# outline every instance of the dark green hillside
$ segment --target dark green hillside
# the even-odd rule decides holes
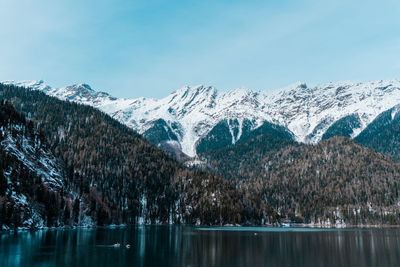
[[[225,120],[221,121],[205,136],[199,140],[197,144],[196,149],[197,154],[208,153],[212,153],[213,150],[223,149],[232,146],[233,138],[237,138],[239,135],[239,130],[240,126],[242,127],[241,131],[241,135],[239,139],[235,144],[241,144],[245,143],[255,137],[262,135],[267,135],[272,138],[271,142],[276,139],[293,139],[293,135],[285,127],[273,124],[269,122],[265,122],[259,127],[253,130],[251,130],[254,123],[246,119],[244,120],[242,125],[239,124],[238,120]],[[232,127],[232,133],[231,133],[229,125]]]
[[[341,136],[348,137],[350,138],[353,133],[353,129],[361,127],[361,123],[357,113],[343,117],[331,125],[326,131],[323,135],[321,139],[322,140],[328,139],[334,136]]]
[[[196,146],[196,152],[199,154],[208,151],[226,147],[232,145],[232,136],[229,129],[229,126],[226,120],[224,120],[220,122],[215,126],[213,128],[208,134],[199,140]]]
[[[384,153],[392,156],[399,161],[400,157],[400,112],[396,112],[397,106],[382,113],[363,130],[355,139],[358,142],[363,145],[371,148],[376,151]]]
[[[163,141],[173,140],[177,141],[178,139],[174,132],[170,129],[169,125],[162,119],[158,119],[153,123],[152,127],[147,130],[143,133],[143,137],[144,137],[156,146]]]
[[[214,173],[222,177],[228,178],[229,180],[244,179],[258,177],[263,173],[263,169],[258,167],[264,165],[264,159],[273,156],[282,148],[290,145],[297,146],[297,142],[292,140],[292,135],[282,127],[266,122],[263,125],[255,130],[245,134],[235,145],[225,148],[211,151],[199,155],[200,158],[208,163],[205,169],[209,172]]]
[[[267,136],[271,137],[271,141],[274,140],[293,140],[294,138],[292,133],[288,130],[285,127],[268,122],[264,122],[261,126],[257,128],[252,131],[244,131],[242,135],[238,141],[237,144],[243,144],[253,139],[257,139],[260,135]],[[268,142],[271,143],[273,142]]]

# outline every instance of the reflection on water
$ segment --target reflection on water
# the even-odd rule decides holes
[[[125,228],[103,229],[53,230],[0,235],[0,266],[162,266],[301,266],[400,266],[400,256],[399,229],[354,229],[332,230],[265,228],[206,228],[163,226],[138,226]],[[116,249],[110,245],[120,242],[122,247]],[[131,248],[126,248],[125,244],[131,244]]]

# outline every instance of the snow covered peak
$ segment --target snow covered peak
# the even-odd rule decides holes
[[[46,84],[45,84],[43,80],[38,80],[30,81],[28,80],[20,81],[8,80],[10,81],[6,81],[0,82],[4,84],[9,84],[18,86],[22,87],[31,88],[45,92],[45,93],[52,89],[51,87]]]
[[[80,102],[82,101],[89,102],[94,100],[101,95],[102,96],[108,96],[108,94],[100,92],[95,92],[89,85],[85,84],[76,84],[61,88],[56,91],[52,94],[61,98],[67,99],[71,101],[75,101]]]
[[[69,86],[66,87],[68,88],[67,90],[71,91],[75,91],[76,93],[85,94],[95,94],[96,92],[87,84],[82,83],[80,84],[76,84]]]
[[[94,90],[87,84],[79,84],[78,86],[79,88],[83,88],[90,91],[94,92]]]
[[[106,93],[98,92],[84,84],[74,85],[58,88],[52,88],[46,85],[42,81],[26,82],[6,82],[43,91],[48,94],[64,100],[73,101],[94,106],[107,113],[121,122],[141,133],[145,133],[160,119],[164,120],[171,131],[176,135],[183,152],[190,156],[195,155],[196,142],[210,131],[218,123],[223,120],[237,119],[240,125],[245,119],[252,122],[253,127],[257,127],[266,121],[284,126],[292,132],[298,141],[312,143],[318,142],[326,130],[336,121],[350,114],[357,114],[360,119],[361,127],[354,132],[360,132],[380,113],[391,108],[400,103],[400,80],[381,81],[361,82],[335,82],[309,87],[304,82],[298,82],[281,89],[272,91],[256,91],[245,88],[239,88],[228,91],[217,91],[214,87],[201,85],[195,86],[185,86],[160,99],[139,98],[135,99],[124,98],[120,99],[113,97]]]
[[[287,94],[291,94],[296,93],[308,88],[306,83],[302,82],[299,81],[282,88],[278,89],[272,91],[272,94],[278,94],[282,95]]]
[[[87,84],[83,83],[79,84],[75,84],[64,87],[58,88],[52,87],[46,84],[45,84],[43,80],[39,80],[37,81],[18,81],[20,82],[12,81],[3,81],[2,84],[11,84],[22,87],[29,88],[36,90],[41,91],[47,94],[58,98],[64,100],[72,101],[94,106],[99,106],[103,104],[107,100],[115,100],[117,99],[104,92],[98,92],[94,90]]]
[[[228,97],[228,96],[233,97],[237,97],[241,98],[251,96],[257,95],[260,92],[252,90],[245,87],[240,87],[238,88],[224,92],[222,92],[222,94]]]
[[[179,99],[185,101],[192,101],[197,98],[198,99],[204,97],[206,97],[211,94],[211,95],[215,93],[216,89],[211,86],[207,86],[200,85],[196,86],[185,86],[180,89],[173,92],[169,95],[169,98],[173,101]]]

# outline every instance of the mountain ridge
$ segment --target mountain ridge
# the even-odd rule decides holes
[[[58,88],[53,88],[47,85],[42,81],[24,81],[20,82],[10,81],[2,82],[6,84],[12,84],[42,91],[49,95],[62,99],[90,105],[99,109],[146,137],[146,132],[153,127],[155,122],[161,119],[165,122],[166,132],[173,132],[177,140],[161,140],[165,141],[176,141],[181,151],[190,156],[196,156],[196,144],[204,137],[222,120],[236,119],[241,130],[244,119],[252,122],[252,130],[259,128],[265,121],[283,126],[293,133],[296,141],[307,143],[316,143],[320,141],[324,133],[337,121],[351,114],[356,114],[359,118],[360,122],[349,129],[351,139],[355,137],[364,129],[382,112],[391,108],[400,102],[400,81],[395,79],[386,81],[356,82],[342,82],[328,83],[310,87],[304,83],[298,82],[281,89],[270,91],[258,91],[245,88],[240,88],[228,91],[218,91],[215,87],[202,85],[194,86],[185,86],[160,99],[148,98],[115,98],[107,93],[94,91],[83,84],[79,84]],[[240,139],[240,135],[232,136],[232,145]]]

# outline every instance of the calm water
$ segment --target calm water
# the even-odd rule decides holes
[[[281,228],[210,228],[155,226],[140,226],[114,229],[53,230],[0,235],[0,266],[227,266],[232,267],[241,266],[400,266],[400,229],[362,229],[328,230]],[[110,246],[117,242],[121,243],[121,248],[116,248]],[[127,249],[124,245],[130,243],[132,248]]]

